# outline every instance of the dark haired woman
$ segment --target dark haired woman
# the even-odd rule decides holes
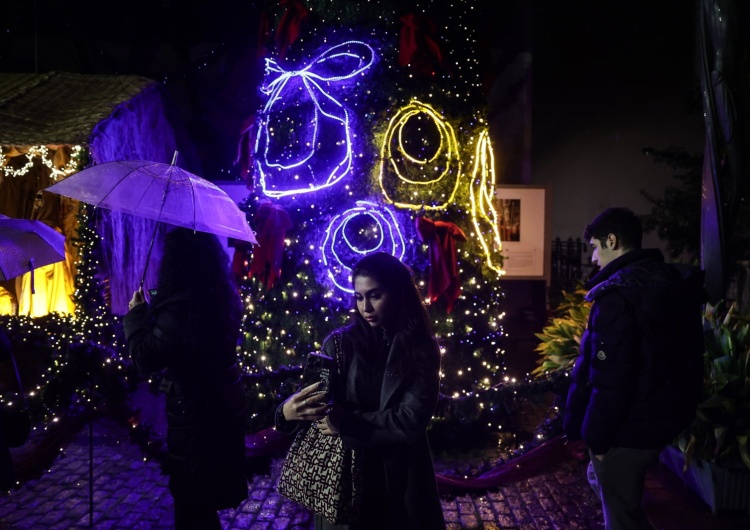
[[[230,274],[228,257],[216,236],[183,228],[175,228],[165,236],[163,257],[159,266],[157,290],[150,304],[145,303],[142,291],[135,292],[123,321],[130,355],[136,367],[145,374],[163,372],[162,388],[166,393],[169,490],[174,498],[175,529],[221,530],[218,510],[237,507],[248,495],[244,464],[245,455],[244,432],[246,404],[244,390],[236,360],[236,349],[242,311],[241,301]]]
[[[278,408],[276,417],[277,428],[290,433],[304,420],[314,421],[323,434],[342,437],[346,447],[365,452],[365,479],[362,510],[357,521],[347,527],[351,530],[375,529],[444,530],[445,526],[426,431],[438,400],[440,372],[440,354],[422,298],[412,278],[411,270],[390,254],[379,252],[366,255],[352,270],[355,304],[351,325],[333,333],[341,333],[344,399],[336,399],[331,413],[326,415],[325,397],[313,384],[294,394]],[[332,525],[316,513],[315,530],[346,528]],[[332,334],[324,341],[323,352],[335,358],[335,342]]]

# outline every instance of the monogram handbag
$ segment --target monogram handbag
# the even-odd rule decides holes
[[[278,492],[288,498],[323,516],[334,525],[349,524],[358,517],[363,481],[363,464],[362,455],[357,451],[345,449],[340,436],[324,436],[310,424],[298,432],[285,458],[277,487]],[[340,376],[342,363],[340,332],[333,336],[336,355],[337,369]]]

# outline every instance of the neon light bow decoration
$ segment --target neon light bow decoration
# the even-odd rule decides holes
[[[376,251],[388,252],[399,259],[403,258],[405,251],[405,242],[394,213],[389,209],[368,201],[356,201],[357,206],[335,216],[331,221],[326,231],[325,239],[322,245],[322,259],[329,277],[336,287],[348,293],[354,293],[351,284],[351,273],[353,265],[365,254]]]
[[[461,169],[461,162],[458,151],[458,145],[453,128],[441,115],[430,106],[413,99],[409,104],[399,110],[391,120],[384,136],[382,145],[379,178],[381,189],[386,200],[400,208],[434,210],[445,209],[453,200],[458,186]]]
[[[274,59],[266,59],[265,79],[261,91],[269,96],[259,116],[254,154],[255,164],[263,193],[270,197],[309,193],[334,185],[350,171],[352,166],[352,145],[349,110],[334,96],[341,96],[348,81],[363,74],[375,61],[374,50],[368,45],[359,41],[348,41],[328,49],[300,70],[285,71]]]
[[[506,273],[501,267],[502,259],[499,254],[503,247],[500,235],[498,214],[493,203],[495,188],[495,172],[494,157],[488,131],[486,129],[480,132],[475,149],[473,170],[470,188],[471,218],[475,233],[484,251],[487,267],[501,275]]]

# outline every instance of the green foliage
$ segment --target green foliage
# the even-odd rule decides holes
[[[705,362],[706,370],[702,397],[693,424],[678,437],[677,444],[685,456],[686,464],[695,459],[712,462],[729,467],[743,465],[750,469],[750,449],[747,442],[750,437],[750,314],[739,315],[735,304],[725,311],[721,302],[714,306],[707,304],[704,316]]]
[[[662,150],[657,150],[649,147],[642,151],[648,156],[652,156],[655,163],[666,164],[677,173],[673,175],[680,184],[666,187],[661,196],[655,196],[641,190],[641,195],[652,204],[651,213],[641,217],[645,233],[656,231],[659,238],[667,243],[667,251],[672,258],[680,258],[689,262],[698,262],[701,250],[701,207],[703,155],[689,154],[683,148],[672,147]],[[734,192],[744,194],[739,202],[736,218],[726,220],[725,228],[728,232],[725,237],[729,264],[750,258],[750,205],[746,199],[748,190],[739,189]]]
[[[535,350],[540,356],[537,362],[538,367],[532,371],[532,375],[539,377],[551,372],[570,369],[577,356],[581,337],[586,327],[591,306],[592,305],[583,298],[587,292],[580,283],[574,292],[563,292],[563,301],[555,310],[549,324],[543,328],[542,333],[535,334],[540,341]]]
[[[671,147],[664,150],[649,148],[642,150],[648,156],[652,156],[655,163],[667,164],[671,169],[677,172],[673,176],[680,185],[666,187],[660,198],[641,190],[641,195],[652,204],[651,213],[641,217],[645,233],[656,232],[660,239],[667,242],[667,251],[672,258],[685,257],[690,261],[696,261],[700,255],[700,235],[702,155],[691,155],[681,148]]]
[[[714,306],[707,304],[704,312],[705,374],[702,396],[694,421],[676,440],[676,444],[685,455],[687,464],[693,459],[714,462],[718,464],[733,467],[744,465],[750,469],[750,343],[750,314],[739,314],[735,305],[725,311],[721,302]],[[537,377],[570,369],[578,354],[578,347],[588,319],[591,304],[584,300],[585,290],[581,287],[572,293],[564,293],[564,301],[556,310],[551,322],[537,336],[541,342],[536,349],[540,356],[537,368],[531,373]]]

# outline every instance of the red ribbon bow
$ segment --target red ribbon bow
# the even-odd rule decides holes
[[[299,35],[301,26],[303,22],[307,17],[309,13],[308,8],[299,0],[280,0],[279,6],[286,8],[276,29],[275,33],[274,42],[280,59],[284,59],[288,48],[295,42]],[[271,15],[268,10],[262,13],[259,30],[258,57],[266,56],[268,51],[265,45],[270,40],[272,31],[271,24]]]
[[[252,257],[248,277],[259,277],[267,289],[270,289],[281,274],[281,267],[286,231],[293,226],[289,214],[280,206],[274,204],[265,199],[260,204],[253,218],[253,224],[258,227],[256,235],[258,243],[252,250]]]
[[[428,279],[428,296],[431,302],[435,302],[441,297],[446,299],[447,305],[447,313],[451,313],[455,301],[459,298],[461,290],[457,261],[456,241],[465,241],[466,237],[463,231],[453,223],[438,221],[432,221],[423,217],[416,217],[416,227],[420,239],[428,244],[429,248],[430,268]]]
[[[410,13],[400,18],[404,24],[400,33],[399,62],[400,67],[409,65],[416,72],[428,75],[434,75],[438,66],[444,68],[442,52],[436,41],[437,29],[433,21],[424,15]]]

